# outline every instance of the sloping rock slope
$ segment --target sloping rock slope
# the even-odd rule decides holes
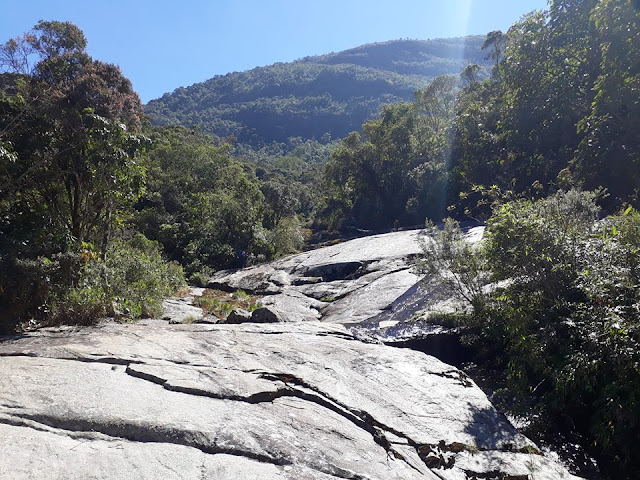
[[[105,323],[96,327],[50,329],[0,341],[0,479],[108,478],[113,479],[400,479],[465,480],[472,479],[549,480],[576,478],[539,453],[534,445],[497,413],[480,389],[460,371],[423,353],[357,341],[342,325],[315,322],[226,325],[170,324],[159,319],[132,324]]]
[[[412,270],[411,260],[420,253],[419,239],[421,230],[410,230],[370,236],[295,255],[267,264],[241,270],[220,272],[210,279],[209,287],[232,291],[240,288],[251,293],[264,296],[262,303],[279,310],[284,321],[297,321],[320,320],[333,323],[357,324],[376,317],[381,321],[393,310],[397,301],[411,293],[420,279]],[[466,238],[471,242],[476,242],[482,237],[483,227],[467,228]],[[412,305],[410,314],[425,305]],[[425,299],[424,291],[415,296]]]

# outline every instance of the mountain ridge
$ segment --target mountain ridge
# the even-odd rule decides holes
[[[154,124],[196,126],[218,138],[234,137],[238,141],[255,147],[273,142],[283,142],[292,137],[324,139],[343,137],[351,131],[358,130],[363,122],[378,113],[383,104],[412,100],[414,91],[425,86],[431,79],[444,74],[458,74],[469,62],[486,65],[485,54],[481,49],[484,35],[431,40],[396,40],[363,45],[338,52],[301,58],[292,62],[281,62],[245,71],[219,75],[187,87],[181,87],[147,103],[144,109]]]

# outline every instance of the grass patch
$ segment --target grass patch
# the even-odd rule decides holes
[[[210,289],[206,289],[202,296],[196,298],[194,304],[204,310],[208,313],[222,319],[227,317],[234,309],[239,308],[252,312],[262,306],[259,301],[260,297],[249,294],[242,290],[237,290],[232,293],[225,292],[220,290]]]

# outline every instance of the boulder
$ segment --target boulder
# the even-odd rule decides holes
[[[283,317],[282,313],[272,307],[266,306],[254,310],[249,321],[253,323],[275,323],[287,321]]]
[[[104,323],[91,328],[61,327],[0,340],[0,429],[0,479],[115,478],[323,479],[411,479],[528,478],[549,480],[577,478],[542,453],[495,410],[483,392],[461,371],[423,353],[357,341],[343,326],[318,322],[224,325],[174,324],[151,319],[134,324]]]
[[[202,309],[191,304],[192,298],[170,298],[163,301],[163,314],[162,318],[173,323],[188,323],[200,321],[204,318],[205,315]]]
[[[293,289],[284,289],[282,293],[265,297],[260,300],[261,304],[266,307],[270,308],[276,312],[281,321],[291,322],[298,321],[309,321],[318,320],[322,317],[321,310],[327,305],[326,303],[307,296]]]
[[[252,313],[248,311],[243,309],[237,308],[232,311],[227,317],[218,323],[231,324],[238,324],[248,322],[250,322],[252,317]]]

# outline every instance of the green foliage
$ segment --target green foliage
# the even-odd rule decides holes
[[[480,309],[485,297],[483,288],[487,282],[485,273],[484,258],[476,248],[464,239],[464,234],[458,222],[448,217],[440,229],[428,219],[425,226],[424,234],[419,241],[422,253],[416,264],[418,273],[437,278],[440,282],[462,299],[470,306]]]
[[[143,191],[146,176],[145,153],[147,139],[141,134],[142,110],[139,98],[118,67],[93,60],[86,52],[86,39],[79,28],[67,22],[41,22],[29,33],[0,45],[0,80],[0,303],[3,311],[0,321],[0,328],[9,329],[21,322],[46,323],[90,323],[105,315],[126,315],[132,318],[159,314],[161,297],[173,292],[183,280],[180,268],[164,263],[156,246],[140,235],[123,240],[122,230],[133,204]]]
[[[299,222],[295,216],[282,219],[272,230],[259,226],[255,230],[254,248],[249,259],[250,264],[258,263],[265,260],[278,257],[299,251],[303,247],[304,239]]]
[[[260,297],[248,294],[242,290],[237,290],[230,294],[229,293],[216,290],[206,290],[202,296],[196,298],[195,304],[199,306],[211,314],[219,318],[225,318],[235,309],[240,308],[252,312],[263,305],[258,301]]]
[[[247,175],[240,164],[230,158],[227,146],[215,147],[209,137],[195,131],[177,127],[155,130],[152,134],[152,145],[149,150],[150,161],[146,193],[138,202],[135,222],[139,229],[148,237],[161,242],[169,257],[183,264],[189,274],[210,269],[234,266],[238,259],[238,252],[242,250],[250,252],[254,243],[254,231],[260,223],[263,212],[263,196],[254,180]]]
[[[148,239],[140,233],[136,233],[129,239],[118,239],[110,245],[105,264],[106,273],[107,296],[112,299],[111,303],[112,313],[121,313],[132,318],[149,317],[159,317],[162,313],[162,300],[186,286],[182,267],[175,262],[169,263],[163,260],[161,246],[156,242]]]
[[[616,0],[599,1],[591,12],[590,19],[593,25],[593,35],[599,40],[597,47],[601,64],[592,88],[595,94],[586,115],[577,125],[581,138],[573,165],[590,189],[604,184],[611,194],[611,203],[615,206],[621,201],[632,201],[637,207],[640,188],[640,179],[638,175],[638,162],[640,158],[640,140],[637,133],[640,128],[640,104],[638,100],[640,89],[640,37],[636,34],[640,29],[640,9],[631,2]]]
[[[450,153],[451,128],[458,82],[454,77],[443,76],[436,79],[424,89],[416,92],[413,104],[402,103],[383,107],[380,119],[366,122],[363,126],[364,139],[357,133],[350,134],[333,153],[325,169],[325,177],[327,196],[321,216],[332,226],[337,227],[341,223],[349,223],[358,227],[389,228],[398,220],[401,224],[408,225],[419,223],[426,216],[435,219],[441,219],[445,210],[444,196]]]
[[[15,255],[53,254],[89,241],[98,244],[105,252],[113,223],[117,221],[121,211],[131,205],[142,190],[145,172],[143,162],[145,138],[139,135],[142,110],[139,99],[117,67],[92,60],[85,52],[86,42],[80,30],[72,24],[59,22],[40,22],[33,31],[0,47],[0,68],[14,73],[6,77],[0,100],[0,142],[12,149],[0,159],[0,209],[3,213],[2,229],[5,245]],[[37,63],[27,71],[28,60],[35,56]],[[22,52],[28,54],[24,62],[15,56]],[[37,241],[27,244],[26,235]]]
[[[489,222],[482,249],[474,251],[463,241],[454,222],[448,221],[442,231],[432,231],[434,241],[426,246],[422,264],[427,272],[449,270],[454,274],[443,277],[475,308],[466,322],[471,328],[467,336],[486,363],[504,369],[508,381],[507,386],[516,401],[511,406],[515,412],[528,415],[538,412],[548,428],[576,431],[587,439],[589,448],[613,478],[631,478],[638,467],[633,445],[640,431],[640,425],[636,413],[640,405],[640,329],[638,321],[640,274],[640,214],[629,207],[620,215],[596,222],[599,211],[595,201],[599,194],[570,190],[536,201],[517,200],[496,208]],[[482,285],[492,281],[493,287],[483,293]]]
[[[637,166],[639,156],[638,141],[638,58],[640,47],[637,34],[640,20],[640,11],[626,0],[586,1],[555,0],[547,11],[530,13],[499,38],[501,53],[492,78],[484,82],[469,82],[459,97],[453,144],[453,191],[467,193],[457,204],[459,211],[478,217],[486,215],[487,209],[476,205],[477,196],[472,194],[473,187],[495,185],[502,190],[529,196],[549,195],[559,187],[582,186],[592,190],[603,186],[611,194],[602,204],[612,214],[622,203],[629,202],[636,206],[640,182]],[[488,47],[498,38],[488,37]]]
[[[215,77],[205,82],[176,90],[146,105],[146,112],[156,125],[197,125],[205,131],[220,138],[234,137],[241,143],[256,148],[276,142],[286,142],[289,137],[315,138],[319,140],[328,133],[331,138],[340,138],[359,128],[362,123],[379,111],[382,105],[411,99],[415,90],[424,87],[430,79],[446,74],[457,74],[468,63],[485,64],[480,48],[482,36],[423,41],[398,41],[368,45],[345,51],[317,57],[308,57],[292,63],[280,63],[243,72],[237,72]]]
[[[137,204],[133,222],[146,236],[160,242],[168,256],[184,265],[188,274],[208,274],[215,269],[241,267],[246,261],[265,260],[295,251],[303,245],[296,214],[304,198],[297,183],[287,184],[282,177],[274,176],[261,182],[255,178],[251,169],[232,159],[227,145],[215,146],[211,137],[200,132],[179,127],[155,128],[151,133],[152,143],[148,153],[150,160],[146,192]]]
[[[60,324],[90,324],[105,316],[135,318],[159,316],[163,299],[185,286],[184,278],[181,267],[164,261],[158,244],[147,239],[139,233],[125,238],[119,238],[110,243],[105,259],[94,250],[92,244],[84,243],[77,251],[55,254],[51,258],[41,257],[33,259],[5,259],[2,265],[0,280],[0,302],[2,313],[0,317],[0,330],[10,330],[18,322],[26,326]]]
[[[203,288],[207,286],[210,275],[204,272],[194,272],[189,276],[187,280],[189,284],[194,286]]]

